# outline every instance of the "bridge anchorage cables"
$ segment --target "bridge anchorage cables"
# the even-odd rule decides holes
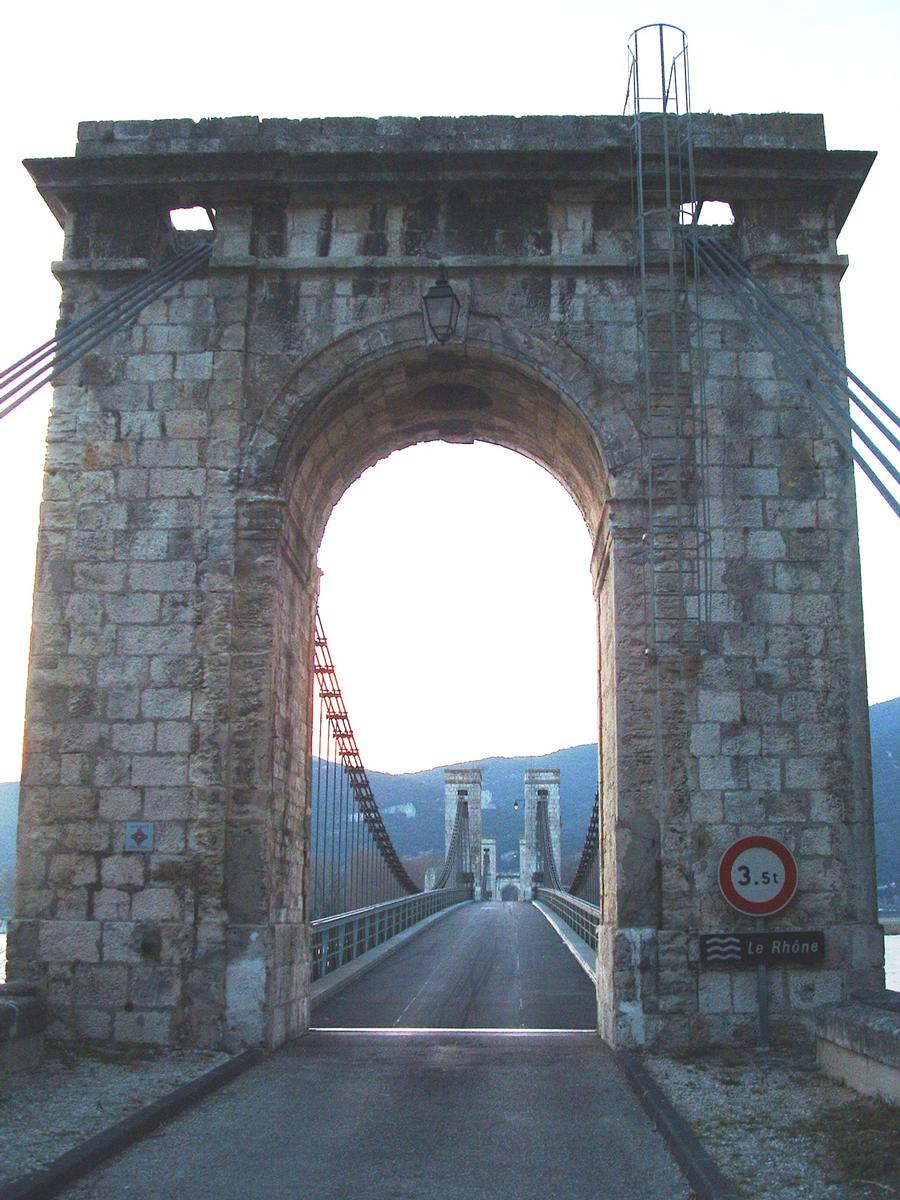
[[[457,903],[472,899],[474,876],[471,871],[467,805],[460,805],[448,856],[434,890],[424,892],[411,878],[396,851],[375,798],[348,714],[319,611],[315,618],[314,661],[315,694],[313,716],[309,872],[308,888],[313,982],[360,957],[415,924]]]
[[[193,275],[208,264],[213,248],[211,241],[205,240],[177,251],[162,263],[112,295],[83,316],[65,324],[57,334],[4,370],[0,372],[0,419],[7,416],[25,401],[113,334],[131,324],[149,304],[160,298],[179,283]]]
[[[684,235],[696,248],[700,269],[747,323],[787,377],[796,385],[836,434],[840,443],[899,518],[900,514],[900,417],[857,376],[824,340],[797,319],[782,302],[733,251],[725,236],[688,229]]]
[[[599,856],[599,795],[596,795],[581,854],[574,876],[567,887],[562,886],[553,851],[546,803],[539,800],[536,813],[537,828],[535,886],[533,892],[534,900],[546,906],[560,918],[596,953],[598,940],[597,929],[600,922],[601,910],[599,905],[600,885]]]

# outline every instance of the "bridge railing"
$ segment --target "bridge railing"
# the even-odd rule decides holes
[[[598,941],[597,931],[601,915],[600,908],[567,892],[551,888],[534,888],[533,897],[545,905],[555,913],[580,937],[596,952]]]
[[[311,949],[313,982],[351,962],[421,921],[455,904],[472,899],[472,887],[451,887],[416,894],[316,920],[311,923],[312,942]]]

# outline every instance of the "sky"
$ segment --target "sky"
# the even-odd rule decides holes
[[[896,409],[900,404],[893,361],[895,280],[900,272],[900,239],[893,228],[900,178],[895,112],[900,56],[900,6],[894,1],[758,0],[753,6],[672,0],[667,4],[458,0],[451,6],[387,0],[378,5],[347,0],[340,6],[257,2],[252,10],[156,2],[152,7],[84,0],[79,5],[17,5],[4,15],[7,53],[1,83],[0,188],[5,209],[4,317],[0,327],[0,367],[10,363],[51,335],[60,294],[48,266],[61,253],[62,235],[20,164],[23,158],[73,154],[78,120],[243,115],[302,116],[619,113],[625,96],[627,38],[636,25],[663,20],[687,29],[695,112],[823,112],[831,148],[877,149],[879,156],[838,244],[851,260],[842,288],[849,364]],[[586,534],[574,506],[554,480],[523,459],[492,447],[424,446],[395,455],[363,476],[336,509],[322,548],[324,617],[364,757],[374,769],[405,770],[490,754],[535,754],[594,738],[596,662]],[[5,515],[0,618],[0,779],[18,778],[37,516],[48,400],[41,394],[0,425],[0,504]],[[859,502],[870,701],[900,695],[900,651],[895,612],[900,559],[900,523],[864,482]],[[435,627],[448,631],[439,645],[430,634]]]

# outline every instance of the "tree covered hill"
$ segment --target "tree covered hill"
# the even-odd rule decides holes
[[[449,767],[481,767],[483,798],[483,836],[496,838],[498,855],[503,866],[517,859],[519,840],[523,835],[523,783],[525,770],[531,768],[558,768],[561,774],[562,855],[564,863],[580,854],[597,789],[597,746],[587,744],[532,757],[488,758],[477,761],[445,764]],[[369,777],[387,826],[402,858],[444,851],[444,765],[425,771],[401,775],[369,772]],[[415,805],[416,815],[411,817],[390,810],[406,804]],[[520,805],[518,813],[512,807],[517,799]]]

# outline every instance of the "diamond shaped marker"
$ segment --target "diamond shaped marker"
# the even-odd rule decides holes
[[[135,852],[148,852],[153,849],[154,841],[154,826],[152,821],[131,821],[125,823],[124,836],[124,850]]]

